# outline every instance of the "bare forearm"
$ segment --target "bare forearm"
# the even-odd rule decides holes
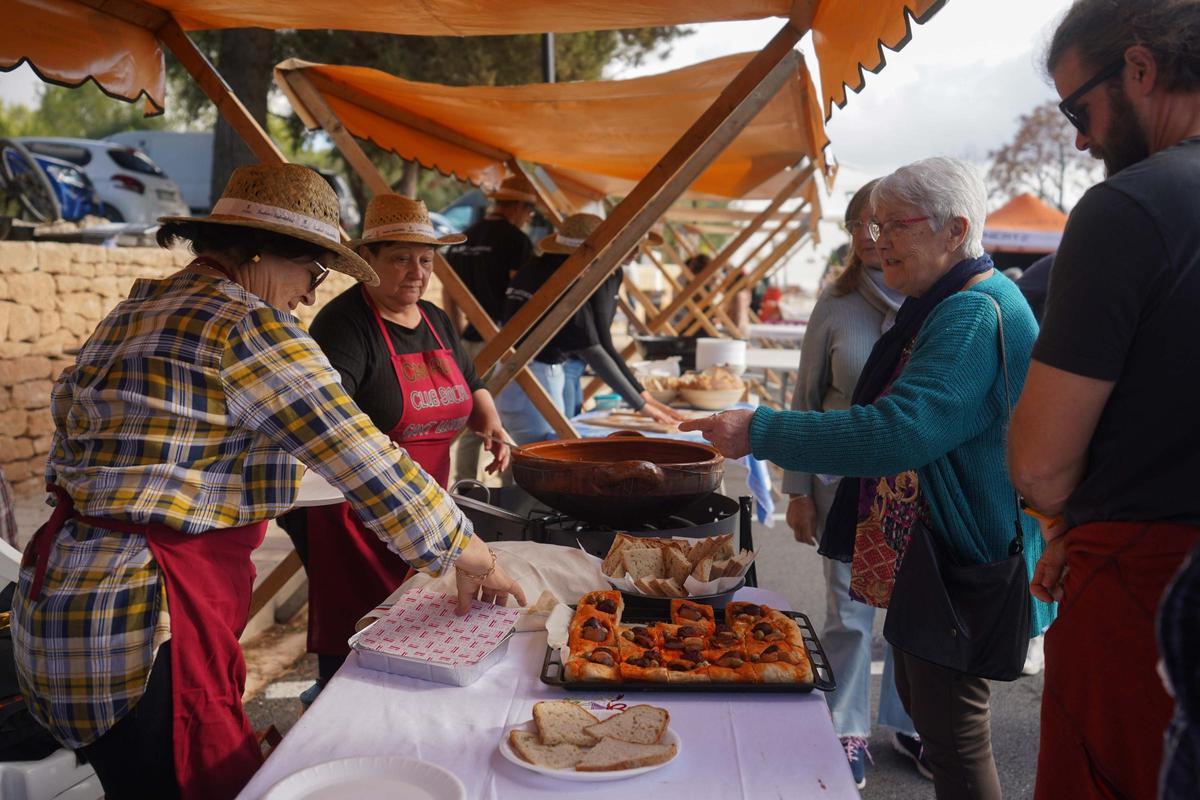
[[[483,432],[501,428],[502,424],[491,393],[485,389],[479,389],[472,394],[474,404],[471,415],[468,421],[468,426],[472,431]]]

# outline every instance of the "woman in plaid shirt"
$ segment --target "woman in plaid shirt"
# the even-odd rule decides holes
[[[246,672],[237,640],[247,619],[254,574],[249,554],[263,539],[267,522],[292,507],[305,465],[341,489],[365,524],[413,567],[435,575],[455,565],[462,610],[477,593],[487,602],[511,594],[523,605],[524,596],[444,492],[362,414],[342,389],[337,374],[291,312],[301,303],[311,304],[328,267],[373,285],[378,279],[368,265],[339,242],[337,197],[318,174],[293,164],[239,168],[207,219],[164,218],[158,241],[188,240],[197,256],[187,268],[163,280],[139,280],[84,344],[76,362],[55,384],[52,401],[56,430],[46,478],[56,500],[53,514],[27,548],[13,610],[13,634],[21,686],[34,714],[65,746],[80,750],[95,767],[108,797],[226,798],[236,795],[262,760],[240,701]]]

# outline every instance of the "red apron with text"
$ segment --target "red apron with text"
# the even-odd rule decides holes
[[[354,633],[355,623],[396,589],[410,573],[407,564],[363,524],[347,502],[308,508],[309,652],[338,656],[348,652],[347,639]],[[363,292],[389,353],[398,388],[404,399],[403,415],[387,435],[397,444],[444,489],[449,479],[451,442],[465,425],[474,405],[471,391],[449,350],[421,310],[421,323],[430,327],[439,348],[421,353],[397,354],[383,318],[367,292]]]
[[[34,576],[30,588],[31,600],[38,597],[50,554],[61,526],[71,517],[94,527],[144,536],[165,582],[170,622],[173,749],[176,775],[183,800],[225,800],[239,793],[262,763],[261,751],[242,705],[246,669],[238,640],[247,622],[255,575],[250,553],[264,540],[267,522],[188,535],[159,524],[137,524],[117,520],[77,516],[70,496],[57,486],[50,487],[59,502],[49,522],[38,530],[26,551],[26,560],[33,558]]]

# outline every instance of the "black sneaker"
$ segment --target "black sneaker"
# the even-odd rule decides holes
[[[865,759],[871,759],[866,738],[860,737],[841,737],[840,741],[844,749],[855,784],[858,789],[864,788],[866,784],[865,773]]]
[[[927,779],[933,780],[933,775],[929,767],[919,735],[911,735],[895,731],[892,737],[892,745],[896,752],[912,760],[918,772]]]

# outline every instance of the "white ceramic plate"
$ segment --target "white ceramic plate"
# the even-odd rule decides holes
[[[341,759],[316,765],[297,772],[278,783],[264,796],[262,800],[344,800],[350,797],[359,800],[467,800],[466,788],[456,776],[444,768],[426,761],[396,756],[379,756]]]
[[[671,759],[660,764],[632,769],[595,772],[583,772],[572,769],[553,769],[533,764],[522,759],[511,747],[508,734],[512,730],[523,730],[536,733],[536,725],[532,719],[524,723],[512,726],[504,730],[499,745],[499,752],[509,761],[528,770],[564,780],[584,782],[597,782],[619,780],[634,777],[664,767],[678,759],[682,749],[681,740],[669,726],[661,740],[660,744],[674,744],[677,752]],[[601,712],[594,712],[597,718],[603,720],[621,712],[617,711]]]

